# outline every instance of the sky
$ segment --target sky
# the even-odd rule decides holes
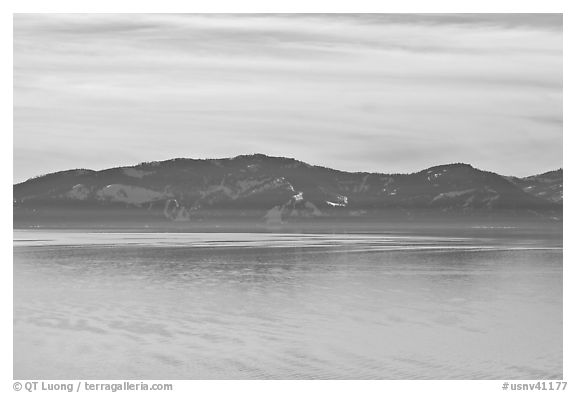
[[[219,158],[254,153],[288,157],[341,170],[392,173],[407,173],[446,163],[461,162],[506,175],[526,176],[562,167],[562,17],[558,14],[217,14],[15,14],[14,19],[14,183],[55,171],[78,168],[99,169],[174,158]]]

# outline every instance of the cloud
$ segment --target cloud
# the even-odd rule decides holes
[[[562,165],[562,15],[510,14],[353,15],[287,14],[277,15],[127,14],[19,14],[14,16],[14,120],[15,181],[47,171],[77,167],[99,168],[178,156],[209,157],[259,152],[289,156],[346,170],[411,171],[442,162],[466,161],[482,168],[519,175],[539,172]],[[56,157],[39,165],[35,164],[37,154]],[[517,147],[523,150],[514,163],[507,159]],[[89,149],[93,154],[76,154],[79,149]],[[537,149],[545,139],[545,152]]]

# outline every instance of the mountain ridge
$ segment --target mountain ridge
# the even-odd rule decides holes
[[[341,172],[353,174],[368,174],[391,175],[411,175],[422,171],[439,167],[450,166],[466,166],[478,169],[469,163],[458,162],[439,164],[423,169],[410,172],[398,172],[360,171],[350,171],[337,169],[322,165],[310,164],[294,158],[283,156],[275,156],[262,153],[255,153],[251,154],[242,154],[232,157],[208,158],[175,157],[170,159],[150,161],[143,161],[133,165],[129,164],[102,169],[78,168],[72,169],[66,169],[34,176],[22,181],[12,184],[15,186],[36,179],[51,175],[80,171],[91,172],[99,172],[124,168],[133,168],[144,165],[156,165],[169,162],[180,161],[207,162],[205,161],[227,161],[242,158],[257,157],[271,159],[282,159],[299,162],[310,167],[316,167]],[[563,168],[558,168],[532,175],[525,176],[501,175],[506,178],[526,179],[527,178],[536,177],[558,172],[562,173]],[[489,172],[498,174],[497,172],[489,171],[484,172]]]
[[[465,163],[442,164],[408,174],[388,174],[373,172],[348,172],[316,165],[311,165],[293,158],[269,156],[260,153],[219,159],[201,159],[179,158],[161,161],[144,162],[131,166],[123,166],[96,171],[87,169],[65,170],[30,179],[14,185],[14,221],[18,222],[25,217],[27,221],[41,220],[46,215],[56,219],[60,216],[73,215],[81,210],[98,212],[126,210],[143,219],[159,219],[171,221],[188,222],[220,217],[242,217],[278,224],[287,220],[318,219],[330,217],[369,219],[374,217],[406,219],[428,216],[454,217],[459,216],[471,217],[508,215],[517,216],[531,216],[556,220],[561,219],[562,199],[558,195],[563,175],[546,173],[523,178],[504,177],[493,172],[483,171]]]

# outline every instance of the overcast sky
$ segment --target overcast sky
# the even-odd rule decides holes
[[[216,158],[256,152],[291,157],[311,163],[351,171],[410,172],[438,164],[461,162],[503,174],[524,176],[562,167],[562,20],[560,15],[312,15],[171,15],[167,14],[41,15],[21,14],[14,17],[14,182],[19,182],[36,175],[72,168],[96,169],[178,157]]]

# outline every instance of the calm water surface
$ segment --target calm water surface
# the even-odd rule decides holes
[[[369,235],[209,234],[101,233],[14,231],[14,379],[265,379],[562,379],[562,243],[507,239]]]

